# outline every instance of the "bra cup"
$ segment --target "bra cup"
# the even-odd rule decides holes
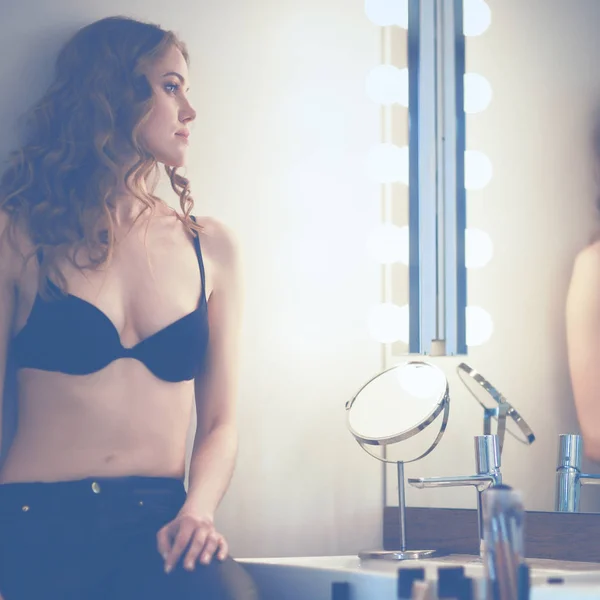
[[[62,300],[47,302],[36,300],[30,318],[25,326],[13,340],[11,348],[15,358],[16,368],[32,368],[74,375],[85,375],[99,371],[115,360],[122,358],[131,358],[139,360],[158,378],[170,382],[192,380],[200,367],[208,345],[208,321],[206,304],[202,302],[200,307],[130,348],[123,347],[118,332],[108,317],[93,305],[73,295]]]
[[[162,330],[150,339],[142,341],[131,354],[131,357],[141,361],[158,378],[165,381],[174,382],[193,379],[198,371],[205,356],[208,343],[208,331],[206,315],[205,311],[197,311],[190,323],[178,324],[176,329]]]

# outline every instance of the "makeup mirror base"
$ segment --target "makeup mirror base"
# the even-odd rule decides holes
[[[437,550],[383,550],[379,551],[365,551],[359,552],[358,556],[362,560],[380,559],[381,560],[394,560],[398,561],[405,560],[415,560],[435,557],[440,555]]]

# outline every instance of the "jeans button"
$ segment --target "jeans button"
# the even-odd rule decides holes
[[[91,485],[92,491],[97,494],[99,494],[101,490],[101,489],[100,485],[96,482],[93,482]]]

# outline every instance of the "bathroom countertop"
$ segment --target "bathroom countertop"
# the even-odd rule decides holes
[[[333,581],[347,581],[353,586],[357,600],[364,598],[395,598],[397,572],[400,567],[424,567],[426,580],[436,580],[439,568],[459,565],[464,567],[466,575],[478,582],[479,590],[483,589],[483,565],[479,556],[454,554],[418,560],[400,561],[375,559],[361,560],[357,555],[335,556],[252,558],[238,560],[249,568],[250,572],[269,588],[270,598],[283,597],[280,590],[285,589],[284,597],[291,599],[329,600],[331,585]],[[580,600],[600,599],[600,564],[544,559],[527,559],[531,569],[531,600]],[[296,595],[289,596],[290,585],[297,590]],[[307,592],[302,595],[303,588]]]
[[[376,559],[362,560],[356,555],[334,556],[282,557],[239,559],[243,562],[251,563],[293,565],[300,567],[304,566],[318,568],[334,568],[341,571],[358,569],[365,571],[396,574],[398,568],[404,566],[409,567],[422,566],[426,567],[431,566],[435,569],[439,566],[463,565],[467,569],[472,566],[479,569],[483,567],[480,556],[453,554],[425,559],[405,561],[382,560]],[[525,560],[533,570],[540,571],[565,571],[571,573],[600,573],[600,563],[578,562],[536,558],[529,558]]]

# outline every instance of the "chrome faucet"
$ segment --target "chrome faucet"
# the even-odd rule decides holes
[[[429,478],[408,478],[409,484],[420,489],[426,488],[449,487],[466,486],[471,485],[477,488],[477,504],[478,528],[481,554],[483,546],[483,526],[482,493],[488,488],[502,483],[502,478],[500,470],[500,456],[498,439],[497,435],[475,436],[475,454],[477,474],[468,476],[433,477]]]
[[[556,474],[556,485],[555,510],[562,512],[580,512],[580,496],[581,486],[585,484],[600,485],[600,475],[588,474],[581,473],[583,447],[582,436],[573,434],[559,434],[559,453]]]

